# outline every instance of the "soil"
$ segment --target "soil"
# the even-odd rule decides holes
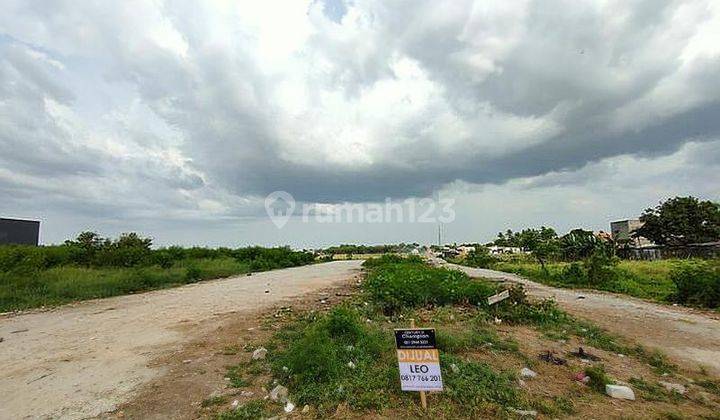
[[[627,296],[604,292],[574,289],[564,289],[543,285],[514,274],[485,269],[470,268],[453,264],[443,264],[449,267],[463,271],[472,277],[479,277],[522,284],[530,296],[555,299],[561,308],[572,314],[589,320],[610,331],[651,348],[659,349],[675,362],[693,370],[706,371],[720,378],[720,317],[717,313],[678,306],[658,304]]]
[[[131,399],[143,385],[165,375],[172,374],[175,366],[162,362],[186,351],[186,345],[199,338],[210,339],[231,318],[237,320],[254,320],[257,313],[299,296],[309,296],[328,287],[345,284],[360,272],[361,261],[338,261],[198,283],[170,289],[71,304],[50,310],[0,316],[0,404],[0,419],[36,418],[87,418],[115,410],[117,406]],[[188,361],[188,369],[196,366]]]

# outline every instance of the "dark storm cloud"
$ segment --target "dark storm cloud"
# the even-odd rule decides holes
[[[28,204],[34,192],[47,195],[46,205],[100,216],[192,218],[244,216],[262,211],[262,196],[281,189],[306,202],[368,201],[430,195],[456,181],[502,184],[516,179],[577,170],[595,162],[622,155],[662,157],[674,154],[689,142],[715,141],[720,135],[720,84],[720,49],[714,46],[720,11],[712,2],[620,2],[616,4],[534,1],[493,4],[469,1],[448,2],[441,8],[434,1],[360,2],[332,0],[267,6],[259,3],[217,4],[180,1],[153,3],[9,2],[0,21],[0,190],[6,201]],[[699,155],[697,165],[715,165]],[[550,176],[534,186],[553,185]]]

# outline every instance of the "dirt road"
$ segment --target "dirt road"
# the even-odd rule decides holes
[[[113,409],[131,396],[134,389],[163,373],[162,369],[147,367],[150,361],[180,348],[190,339],[189,332],[197,329],[187,327],[231,313],[262,310],[290,298],[322,289],[346,281],[359,271],[361,261],[338,261],[328,263],[261,273],[193,284],[177,288],[79,303],[47,311],[0,318],[0,410],[0,419],[37,418],[83,418],[95,416]]]
[[[703,366],[712,374],[720,376],[720,316],[708,313],[703,313],[686,308],[650,303],[639,299],[607,293],[583,290],[561,289],[539,284],[513,274],[484,269],[477,269],[451,264],[442,264],[449,267],[463,271],[473,277],[481,277],[514,282],[523,284],[530,295],[544,298],[553,297],[561,307],[571,313],[590,320],[608,330],[636,341],[649,347],[660,349],[674,360],[683,363],[689,368],[694,369]]]

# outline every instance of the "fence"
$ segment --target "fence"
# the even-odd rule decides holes
[[[668,259],[675,258],[679,259],[700,258],[705,259],[720,258],[720,242],[716,242],[697,244],[691,244],[686,246],[674,247],[653,246],[637,248],[622,248],[617,250],[617,254],[620,258],[632,260],[649,260]]]

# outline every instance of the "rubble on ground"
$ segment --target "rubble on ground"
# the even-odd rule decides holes
[[[258,360],[265,359],[267,354],[267,349],[263,348],[265,347],[260,347],[253,352],[252,356],[252,360]]]

